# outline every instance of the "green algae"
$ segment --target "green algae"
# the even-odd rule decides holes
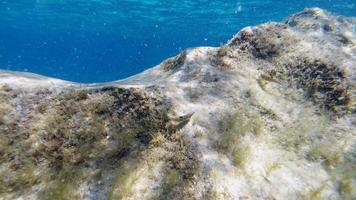
[[[11,166],[0,173],[0,194],[10,194],[14,195],[14,191],[21,193],[42,184],[47,186],[39,191],[39,199],[79,199],[79,193],[72,190],[85,180],[81,173],[88,167],[93,167],[98,160],[109,158],[120,160],[136,147],[147,145],[151,139],[150,134],[157,132],[167,133],[176,131],[167,129],[170,120],[168,116],[169,110],[168,103],[156,96],[152,98],[138,89],[105,88],[98,90],[73,90],[54,93],[47,91],[39,91],[36,96],[22,97],[21,101],[26,103],[21,105],[24,110],[28,107],[36,107],[29,117],[25,114],[17,115],[19,118],[11,118],[7,121],[0,124],[0,135],[1,143],[0,152],[1,166]],[[17,106],[9,103],[10,98],[5,97],[1,104],[6,104],[10,111]],[[13,115],[7,110],[3,113],[7,115]],[[27,119],[20,125],[20,118]],[[48,96],[44,99],[38,97],[43,95]]]
[[[183,66],[186,59],[187,53],[186,51],[181,52],[178,56],[171,58],[168,59],[161,64],[163,70],[167,72],[175,72],[180,69],[181,66]]]
[[[39,199],[44,200],[71,200],[80,199],[80,197],[78,189],[80,185],[78,184],[82,181],[81,180],[80,170],[76,169],[72,167],[67,167],[62,169],[58,172],[54,172],[50,177],[51,179],[47,185],[46,185],[45,189],[41,191],[39,195]]]
[[[231,158],[234,165],[239,167],[243,167],[247,161],[250,154],[250,146],[246,143],[243,142],[243,137],[250,133],[258,137],[263,133],[264,123],[261,118],[256,115],[246,116],[245,117],[245,113],[237,112],[232,113],[228,112],[222,114],[217,123],[217,127],[218,135],[214,143],[214,147],[219,151],[223,153],[227,153]]]
[[[125,161],[122,165],[118,167],[116,171],[116,175],[108,195],[108,199],[111,200],[120,200],[128,197],[133,194],[132,193],[132,188],[136,181],[135,175],[134,172],[136,171],[140,164],[138,160],[132,160],[128,161]]]

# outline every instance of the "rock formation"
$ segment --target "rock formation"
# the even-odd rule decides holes
[[[127,79],[110,83],[85,85],[53,79],[27,73],[0,71],[0,199],[111,199],[330,199],[355,199],[356,125],[355,115],[356,45],[356,19],[333,15],[321,9],[313,8],[291,16],[282,23],[269,23],[243,29],[226,44],[218,48],[206,47],[189,49],[151,69]]]

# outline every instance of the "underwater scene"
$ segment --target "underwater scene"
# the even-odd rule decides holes
[[[236,1],[180,0],[0,0],[0,200],[356,200],[356,0],[242,0]]]
[[[319,7],[341,15],[350,16],[356,16],[356,0],[350,0],[230,0],[225,1],[217,0],[212,1],[204,0],[102,0],[0,0],[0,69],[32,72],[75,82],[88,83],[111,81],[126,78],[160,63],[163,59],[173,56],[187,48],[198,46],[219,46],[224,43],[242,28],[270,21],[281,21],[289,15],[309,7]]]

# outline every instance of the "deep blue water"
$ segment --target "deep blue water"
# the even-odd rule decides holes
[[[159,63],[165,58],[175,55],[185,48],[197,46],[217,46],[226,41],[243,27],[269,21],[279,21],[291,14],[302,10],[306,7],[320,7],[338,14],[349,16],[356,16],[356,0],[242,0],[236,1],[224,0],[0,0],[0,69],[27,71],[77,82],[97,82],[110,81],[124,78],[142,71]]]

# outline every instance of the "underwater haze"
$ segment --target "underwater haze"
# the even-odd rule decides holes
[[[31,72],[76,82],[88,83],[112,81],[128,77],[158,64],[163,60],[176,54],[186,48],[198,46],[217,46],[225,42],[242,28],[270,21],[281,21],[284,17],[308,7],[319,7],[341,15],[356,16],[356,0],[243,0],[237,1],[207,0],[87,0],[0,0],[0,69]]]

